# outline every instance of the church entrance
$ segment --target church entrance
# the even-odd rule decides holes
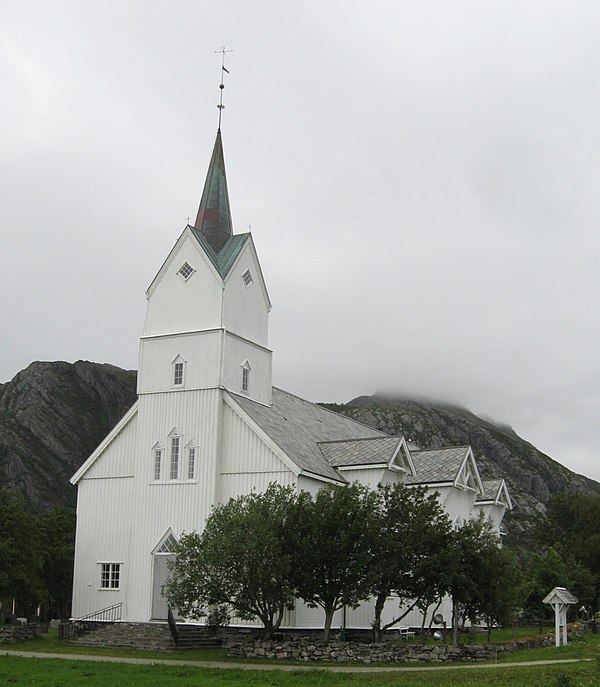
[[[174,549],[177,543],[173,534],[170,530],[161,540],[158,545],[152,553],[153,561],[152,607],[151,620],[155,620],[166,621],[168,614],[168,605],[167,601],[163,595],[163,588],[169,577],[169,569],[168,564],[175,560]],[[172,609],[175,616],[177,618],[176,610]]]

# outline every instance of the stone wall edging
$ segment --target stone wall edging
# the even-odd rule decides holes
[[[242,638],[231,636],[227,640],[228,656],[242,658],[265,658],[295,660],[310,662],[334,662],[395,663],[460,661],[471,662],[494,659],[501,654],[526,649],[553,645],[552,637],[543,637],[519,640],[502,644],[478,644],[454,646],[447,644],[435,644],[419,645],[410,643],[405,640],[395,640],[374,644],[370,644],[332,640],[328,642],[316,641],[314,636],[285,640],[265,640],[258,638]]]
[[[0,626],[0,644],[11,644],[19,641],[23,641],[38,638],[41,636],[41,627],[37,624],[29,624],[27,625],[12,625]]]

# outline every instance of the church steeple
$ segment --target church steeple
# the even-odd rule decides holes
[[[201,231],[217,255],[233,233],[230,207],[228,193],[223,152],[220,128],[217,135],[207,174],[198,212],[194,226]]]

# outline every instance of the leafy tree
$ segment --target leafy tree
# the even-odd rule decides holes
[[[525,576],[527,581],[525,585],[523,604],[524,610],[539,621],[540,632],[542,631],[544,618],[551,614],[551,608],[542,602],[545,597],[555,586],[567,587],[583,605],[592,605],[596,590],[596,577],[587,567],[551,547],[541,554],[532,554],[527,561]]]
[[[310,607],[320,606],[325,611],[324,638],[328,640],[334,613],[345,606],[354,608],[370,596],[371,581],[369,575],[373,551],[374,516],[377,509],[377,494],[365,487],[356,483],[346,486],[326,485],[313,497],[305,491],[301,493],[297,502],[293,526],[290,531],[296,553],[294,581],[298,596]]]
[[[486,545],[482,552],[484,556],[483,567],[479,576],[482,582],[477,595],[477,612],[485,618],[488,631],[488,641],[491,641],[491,633],[493,625],[513,625],[520,607],[522,583],[522,571],[513,553],[490,540]]]
[[[296,499],[293,489],[271,484],[265,492],[242,496],[216,508],[208,519],[203,534],[192,533],[182,536],[175,551],[176,559],[171,565],[171,575],[165,589],[168,602],[188,618],[199,618],[207,615],[211,606],[229,605],[240,618],[248,620],[259,618],[264,626],[265,638],[269,638],[280,626],[285,610],[293,608],[294,592],[291,581],[293,559],[288,540],[289,520]]]
[[[69,612],[72,594],[76,515],[74,508],[56,508],[37,517],[37,524],[40,540],[43,546],[42,557],[42,577],[45,588],[45,593],[48,610],[52,617],[65,618],[70,616]]]
[[[581,494],[562,494],[551,497],[547,509],[546,519],[541,532],[544,541],[572,561],[586,567],[592,577],[580,570],[571,570],[582,583],[578,592],[587,603],[597,605],[600,592],[600,514],[600,497]],[[594,593],[590,594],[590,583],[594,584]]]
[[[0,602],[15,599],[26,607],[36,606],[41,597],[43,586],[41,580],[42,555],[39,537],[34,518],[27,510],[23,499],[7,489],[0,489]]]
[[[395,484],[382,487],[378,490],[378,506],[374,520],[372,559],[370,570],[371,590],[375,598],[373,629],[375,641],[379,641],[382,632],[401,621],[416,606],[426,608],[445,593],[444,573],[451,523],[436,494],[427,494],[426,488]],[[392,594],[410,602],[405,610],[387,624],[381,627],[381,615],[386,601]]]
[[[475,618],[481,614],[491,618],[496,616],[501,599],[498,595],[503,579],[503,570],[500,566],[500,543],[498,537],[489,524],[481,516],[480,519],[467,521],[457,530],[453,531],[449,560],[449,589],[453,602],[452,626],[454,643],[458,643],[459,616]]]
[[[526,581],[523,606],[526,613],[539,620],[540,633],[542,631],[544,618],[549,611],[549,607],[543,604],[543,599],[555,586],[568,586],[568,571],[565,560],[553,547],[541,554],[532,554],[527,563],[526,572]]]

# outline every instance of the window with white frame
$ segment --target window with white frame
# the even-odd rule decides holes
[[[177,435],[171,437],[170,448],[171,448],[170,459],[170,465],[169,480],[177,480],[179,477],[179,465],[180,449],[181,437]]]
[[[101,563],[100,589],[115,590],[120,588],[120,583],[121,563]]]
[[[187,477],[188,480],[195,480],[196,460],[196,454],[197,450],[195,446],[189,446],[188,449]]]
[[[184,362],[179,361],[174,364],[173,369],[173,385],[178,386],[183,384]]]
[[[186,261],[180,268],[177,273],[186,281],[191,277],[195,270],[190,264]]]
[[[246,393],[250,392],[249,391],[250,375],[251,368],[247,360],[243,363],[242,367],[241,390]]]
[[[160,554],[171,554],[175,553],[177,544],[178,543],[173,533],[169,532],[160,545],[156,550],[155,553]]]
[[[162,447],[156,446],[153,450],[154,457],[153,476],[155,481],[161,480],[162,461],[163,455],[163,451]]]

